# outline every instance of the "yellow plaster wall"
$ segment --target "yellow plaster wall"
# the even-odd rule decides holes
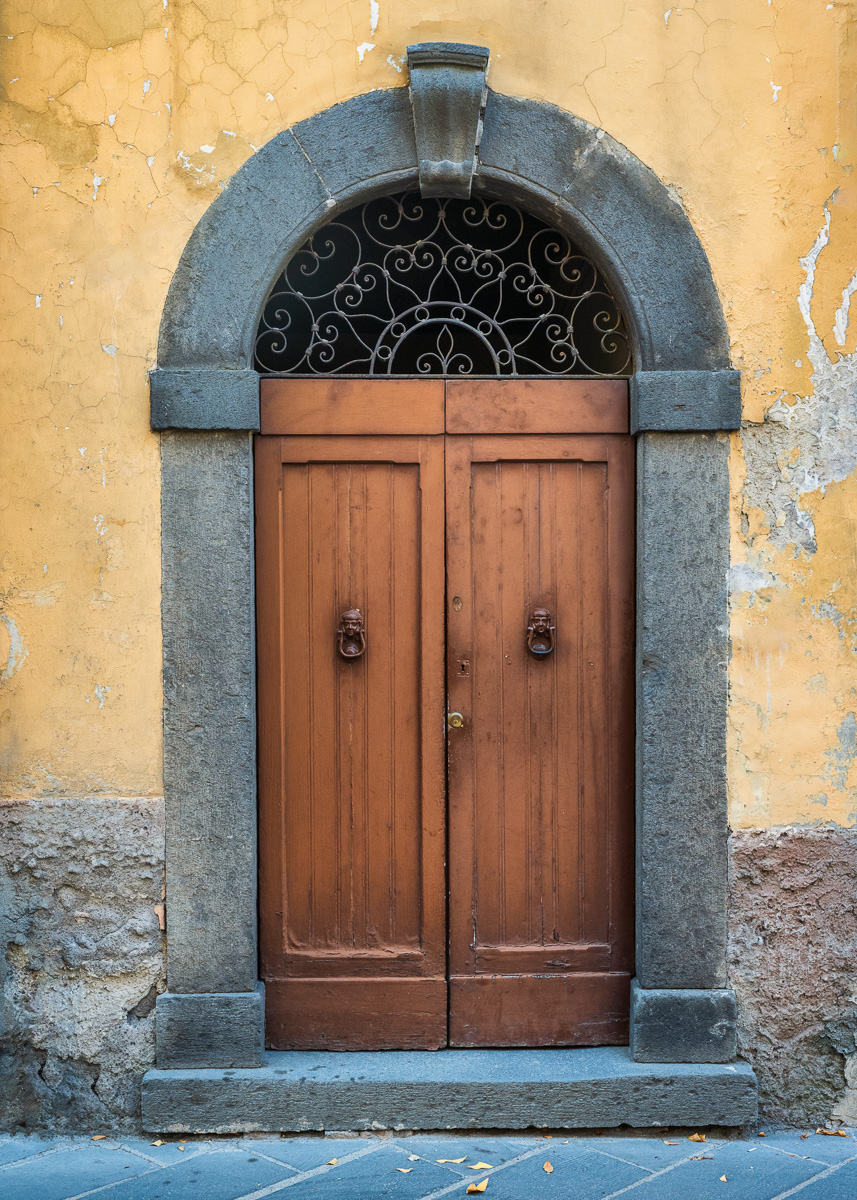
[[[733,663],[729,761],[733,824],[751,826],[810,821],[854,823],[857,744],[855,673],[857,457],[857,320],[846,321],[857,265],[857,193],[852,171],[857,147],[857,5],[842,0],[691,0],[671,9],[664,0],[490,0],[5,0],[0,41],[6,90],[3,106],[2,475],[0,482],[0,721],[6,795],[158,794],[161,788],[158,499],[158,443],[148,429],[147,369],[154,364],[160,311],[182,246],[219,187],[258,146],[292,123],[362,91],[404,85],[403,55],[408,42],[439,39],[489,44],[493,88],[557,104],[602,127],[653,168],[681,199],[708,252],[729,324],[734,361],[744,372],[745,417],[758,425],[733,438]]]

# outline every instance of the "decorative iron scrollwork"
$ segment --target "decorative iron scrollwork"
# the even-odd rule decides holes
[[[342,613],[337,630],[337,639],[338,651],[341,657],[348,660],[352,660],[361,657],[366,651],[366,636],[363,617],[359,609],[349,609]]]
[[[622,376],[631,372],[630,344],[622,314],[601,272],[567,236],[511,204],[484,199],[425,199],[415,192],[376,199],[344,213],[314,234],[286,265],[264,307],[254,348],[258,371],[285,374]]]
[[[530,615],[527,626],[526,638],[528,651],[536,658],[544,658],[554,651],[556,628],[549,610],[540,607],[534,609]]]

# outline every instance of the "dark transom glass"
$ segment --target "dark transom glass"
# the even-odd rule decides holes
[[[509,203],[477,198],[467,200],[423,199],[417,192],[379,198],[343,213],[310,237],[287,264],[263,308],[255,345],[255,366],[262,373],[365,375],[478,375],[623,376],[632,370],[629,340],[623,316],[602,274],[567,236]]]

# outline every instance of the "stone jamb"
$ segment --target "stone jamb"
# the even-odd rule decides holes
[[[727,682],[728,437],[740,417],[737,373],[730,370],[725,323],[704,251],[682,209],[651,171],[603,132],[552,106],[489,92],[473,187],[475,194],[512,199],[568,231],[599,261],[621,300],[632,331],[638,373],[632,383],[638,444],[637,857],[637,1046],[641,1055],[676,1053],[644,1032],[647,1019],[661,1024],[663,993],[672,992],[672,1012],[699,1005],[708,990],[721,1005],[726,986],[726,803],[725,746]],[[165,788],[167,804],[168,996],[160,998],[158,1011],[205,992],[210,1022],[220,995],[254,992],[256,980],[256,886],[255,673],[253,627],[252,431],[258,428],[258,397],[250,380],[254,331],[269,288],[289,254],[332,215],[377,194],[416,186],[420,176],[407,88],[356,96],[273,138],[240,169],[198,224],[179,263],[165,307],[152,388],[152,426],[162,431],[165,711]],[[712,1040],[698,1020],[696,1058],[722,1055],[723,1022]],[[180,1039],[159,1045],[159,1065],[180,1065]],[[652,1006],[639,1004],[640,991],[657,990]]]

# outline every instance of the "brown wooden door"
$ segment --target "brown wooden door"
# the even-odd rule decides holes
[[[633,929],[633,454],[625,384],[600,381],[263,380],[262,432],[256,449],[259,666],[261,925],[269,1045],[278,1048],[354,1048],[615,1044],[626,1042]],[[337,650],[336,627],[346,609],[359,609],[365,621],[366,653],[346,661]],[[539,657],[527,647],[527,621],[535,609],[549,610],[553,648]],[[463,728],[444,729],[446,690],[448,709],[463,715]],[[448,745],[449,801],[446,807],[445,741]]]

